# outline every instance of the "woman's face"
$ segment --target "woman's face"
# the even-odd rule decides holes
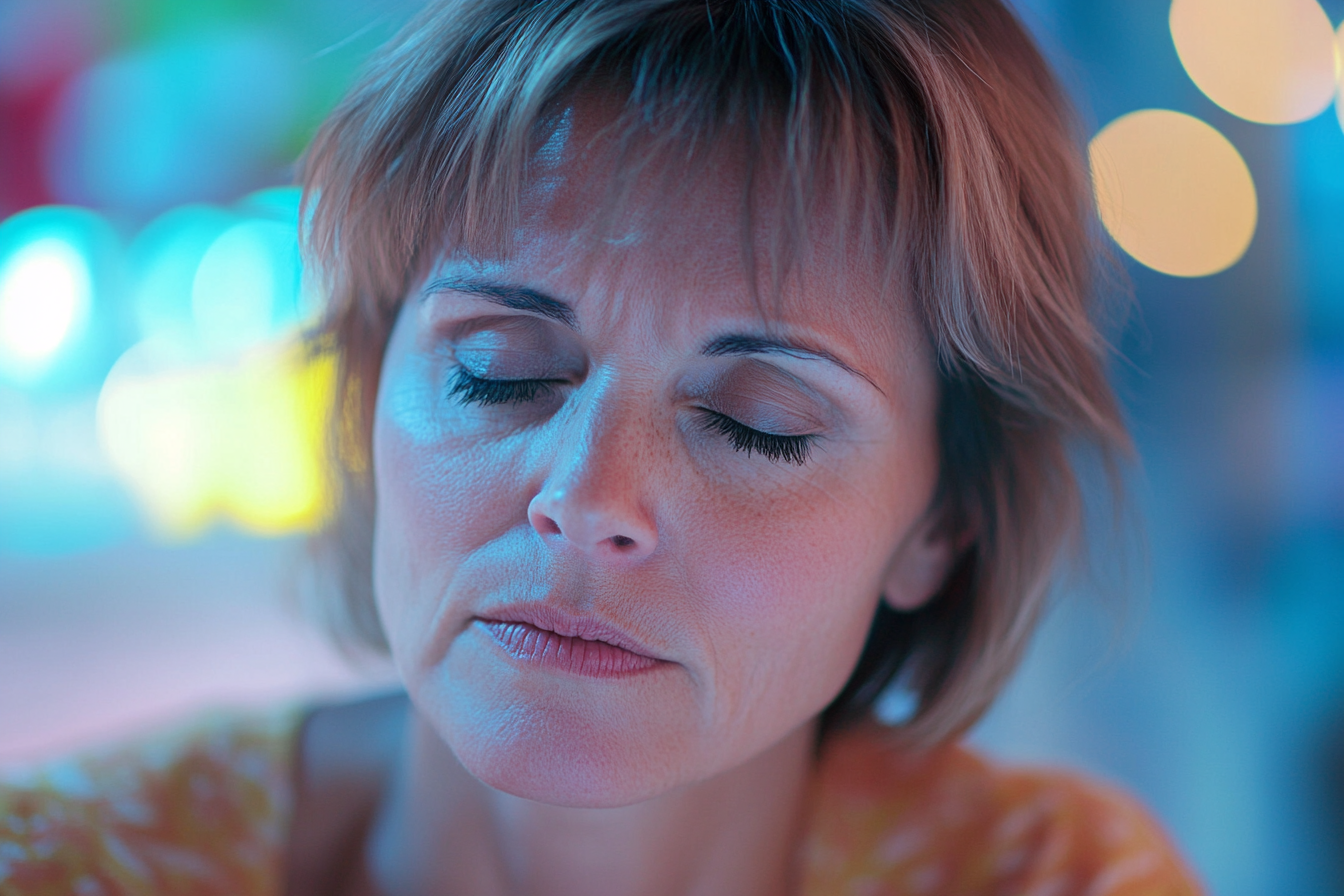
[[[937,474],[934,362],[908,303],[879,295],[875,272],[820,231],[765,319],[741,259],[741,180],[728,166],[687,172],[676,190],[636,190],[621,214],[595,229],[608,183],[605,166],[578,153],[589,133],[577,126],[552,140],[552,161],[529,185],[515,251],[509,258],[445,257],[405,303],[387,348],[372,436],[376,487],[375,586],[381,618],[413,703],[472,774],[492,786],[523,797],[576,807],[625,805],[730,770],[813,721],[848,680],[881,595],[906,607],[923,600],[930,557],[927,516]]]

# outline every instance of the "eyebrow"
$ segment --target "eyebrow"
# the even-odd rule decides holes
[[[703,355],[714,357],[721,356],[767,354],[783,355],[790,357],[826,361],[853,375],[866,381],[880,392],[881,388],[867,375],[847,364],[833,354],[822,349],[793,339],[752,334],[735,333],[719,336],[708,342],[702,350]]]
[[[432,280],[421,291],[422,299],[446,291],[462,292],[510,309],[534,313],[563,324],[572,329],[578,330],[577,317],[571,305],[557,298],[527,287],[479,279],[449,277]],[[883,390],[869,377],[826,350],[792,339],[745,333],[731,333],[715,337],[703,347],[702,354],[711,357],[771,354],[803,359],[826,361],[848,373],[864,380],[884,394]]]
[[[572,307],[564,301],[527,287],[467,278],[439,278],[428,283],[421,292],[422,298],[447,291],[458,291],[478,297],[510,309],[534,313],[563,324],[572,329],[577,329],[577,317]]]

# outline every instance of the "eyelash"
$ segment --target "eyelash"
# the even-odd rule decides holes
[[[459,367],[455,370],[448,395],[458,397],[463,403],[475,403],[487,406],[512,403],[527,403],[552,392],[557,381],[535,379],[507,380],[479,378],[467,372],[465,368]]]
[[[707,431],[726,436],[735,450],[760,454],[772,461],[803,465],[808,461],[815,435],[783,435],[767,433],[747,426],[732,418],[706,408],[700,408],[704,415],[701,426]],[[514,403],[528,403],[552,392],[556,381],[534,379],[514,380],[489,379],[477,377],[458,366],[453,376],[448,393],[464,403],[475,403],[485,406]]]
[[[781,461],[802,466],[808,461],[815,435],[782,435],[763,432],[747,426],[732,418],[709,409],[701,408],[705,415],[702,425],[705,430],[727,436],[735,450],[746,452],[749,457],[753,451],[777,462]]]

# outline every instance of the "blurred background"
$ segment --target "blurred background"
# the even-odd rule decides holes
[[[330,512],[319,463],[328,369],[304,362],[294,337],[318,307],[298,261],[293,162],[370,50],[392,34],[416,4],[405,0],[0,0],[0,762],[34,758],[132,732],[206,705],[255,703],[374,687],[388,680],[386,668],[345,663],[301,617],[302,538]],[[1143,457],[1129,485],[1148,540],[1145,566],[1063,593],[1006,696],[972,736],[983,747],[1019,761],[1068,764],[1121,783],[1148,801],[1219,896],[1344,893],[1344,102],[1339,97],[1342,0],[1019,0],[1018,5],[1084,112],[1099,208],[1138,301],[1115,372]]]

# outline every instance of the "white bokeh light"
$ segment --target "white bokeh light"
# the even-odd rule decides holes
[[[52,358],[87,316],[92,296],[92,279],[88,262],[79,249],[59,237],[44,237],[20,246],[0,265],[0,371],[21,378],[31,377],[45,370]]]

